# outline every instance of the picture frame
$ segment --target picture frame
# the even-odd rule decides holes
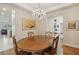
[[[22,30],[28,30],[35,29],[36,25],[36,21],[26,17],[25,16],[22,20]]]
[[[79,21],[75,20],[70,20],[72,21],[68,21],[68,25],[66,26],[68,26],[68,30],[78,30],[79,28],[78,29],[79,24]]]

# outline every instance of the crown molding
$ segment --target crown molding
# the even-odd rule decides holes
[[[24,5],[19,3],[15,3],[15,5],[24,9],[30,11],[28,12],[32,12],[32,8],[31,8],[26,5]]]
[[[57,10],[63,8],[73,5],[72,3],[65,3],[65,4],[54,6],[56,7],[53,7],[46,9],[46,12],[49,13],[49,12]]]
[[[48,13],[52,11],[58,10],[58,9],[67,7],[73,5],[73,3],[63,3],[65,4],[57,5],[57,6],[45,9],[46,13]],[[32,13],[33,9],[34,8],[30,8],[29,6],[18,3],[15,3],[16,6],[23,8],[26,10],[27,10]]]

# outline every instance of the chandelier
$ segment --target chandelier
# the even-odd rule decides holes
[[[34,10],[33,11],[33,15],[32,13],[33,17],[40,19],[44,18],[46,14],[46,11],[44,10],[40,7],[40,2],[38,5],[38,8]]]

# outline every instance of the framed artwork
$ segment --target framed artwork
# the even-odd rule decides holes
[[[68,29],[71,30],[78,30],[79,22],[75,20],[71,21],[68,21]]]
[[[22,29],[25,30],[34,29],[36,24],[36,22],[37,21],[26,18],[23,18],[22,23]]]

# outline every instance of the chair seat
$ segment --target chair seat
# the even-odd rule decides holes
[[[48,47],[47,49],[43,51],[45,55],[46,54],[52,54],[52,47]]]
[[[56,49],[50,46],[51,47],[49,47],[41,53],[44,55],[46,54],[47,55],[52,55],[56,54]]]

